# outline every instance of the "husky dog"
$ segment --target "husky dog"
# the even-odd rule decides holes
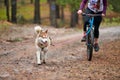
[[[37,49],[36,56],[37,54],[37,63],[38,65],[44,63],[45,63],[45,57],[47,50],[48,52],[48,47],[50,46],[51,42],[50,37],[48,37],[48,30],[43,31],[45,30],[41,30],[43,29],[39,26],[36,26],[34,29],[36,34],[37,34],[35,41],[35,45]]]

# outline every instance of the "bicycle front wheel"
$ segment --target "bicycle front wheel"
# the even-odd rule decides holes
[[[87,57],[88,61],[91,61],[92,60],[93,50],[94,37],[93,30],[91,30],[89,34],[86,36],[87,38],[86,42],[87,40]]]
[[[92,60],[93,48],[92,46],[87,46],[87,57],[88,61],[91,61]]]

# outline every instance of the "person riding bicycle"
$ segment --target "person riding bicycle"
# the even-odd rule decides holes
[[[82,0],[81,5],[80,3],[80,7],[77,13],[80,14],[84,13],[83,12],[83,10],[85,7],[87,3],[87,6],[85,10],[85,13],[90,14],[100,14],[103,16],[95,16],[94,19],[94,27],[95,25],[94,30],[94,38],[95,36],[94,43],[94,47],[95,51],[98,51],[99,49],[98,41],[99,35],[99,27],[101,23],[102,19],[102,17],[106,15],[107,4],[107,0]],[[81,41],[83,42],[86,41],[86,36],[85,38],[86,32],[86,27],[89,23],[90,16],[89,18],[89,16],[85,16],[83,17],[84,25],[84,29],[83,27],[84,33],[83,37]]]

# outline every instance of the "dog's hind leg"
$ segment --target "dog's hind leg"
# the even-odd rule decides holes
[[[38,49],[36,53],[37,59],[37,64],[40,65],[41,63],[41,58],[40,60],[41,56],[41,49]]]

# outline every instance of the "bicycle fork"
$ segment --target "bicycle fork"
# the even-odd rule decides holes
[[[93,46],[94,42],[94,27],[92,27],[92,29],[90,31],[86,36],[86,45],[89,46]],[[89,26],[88,28],[90,28]]]

